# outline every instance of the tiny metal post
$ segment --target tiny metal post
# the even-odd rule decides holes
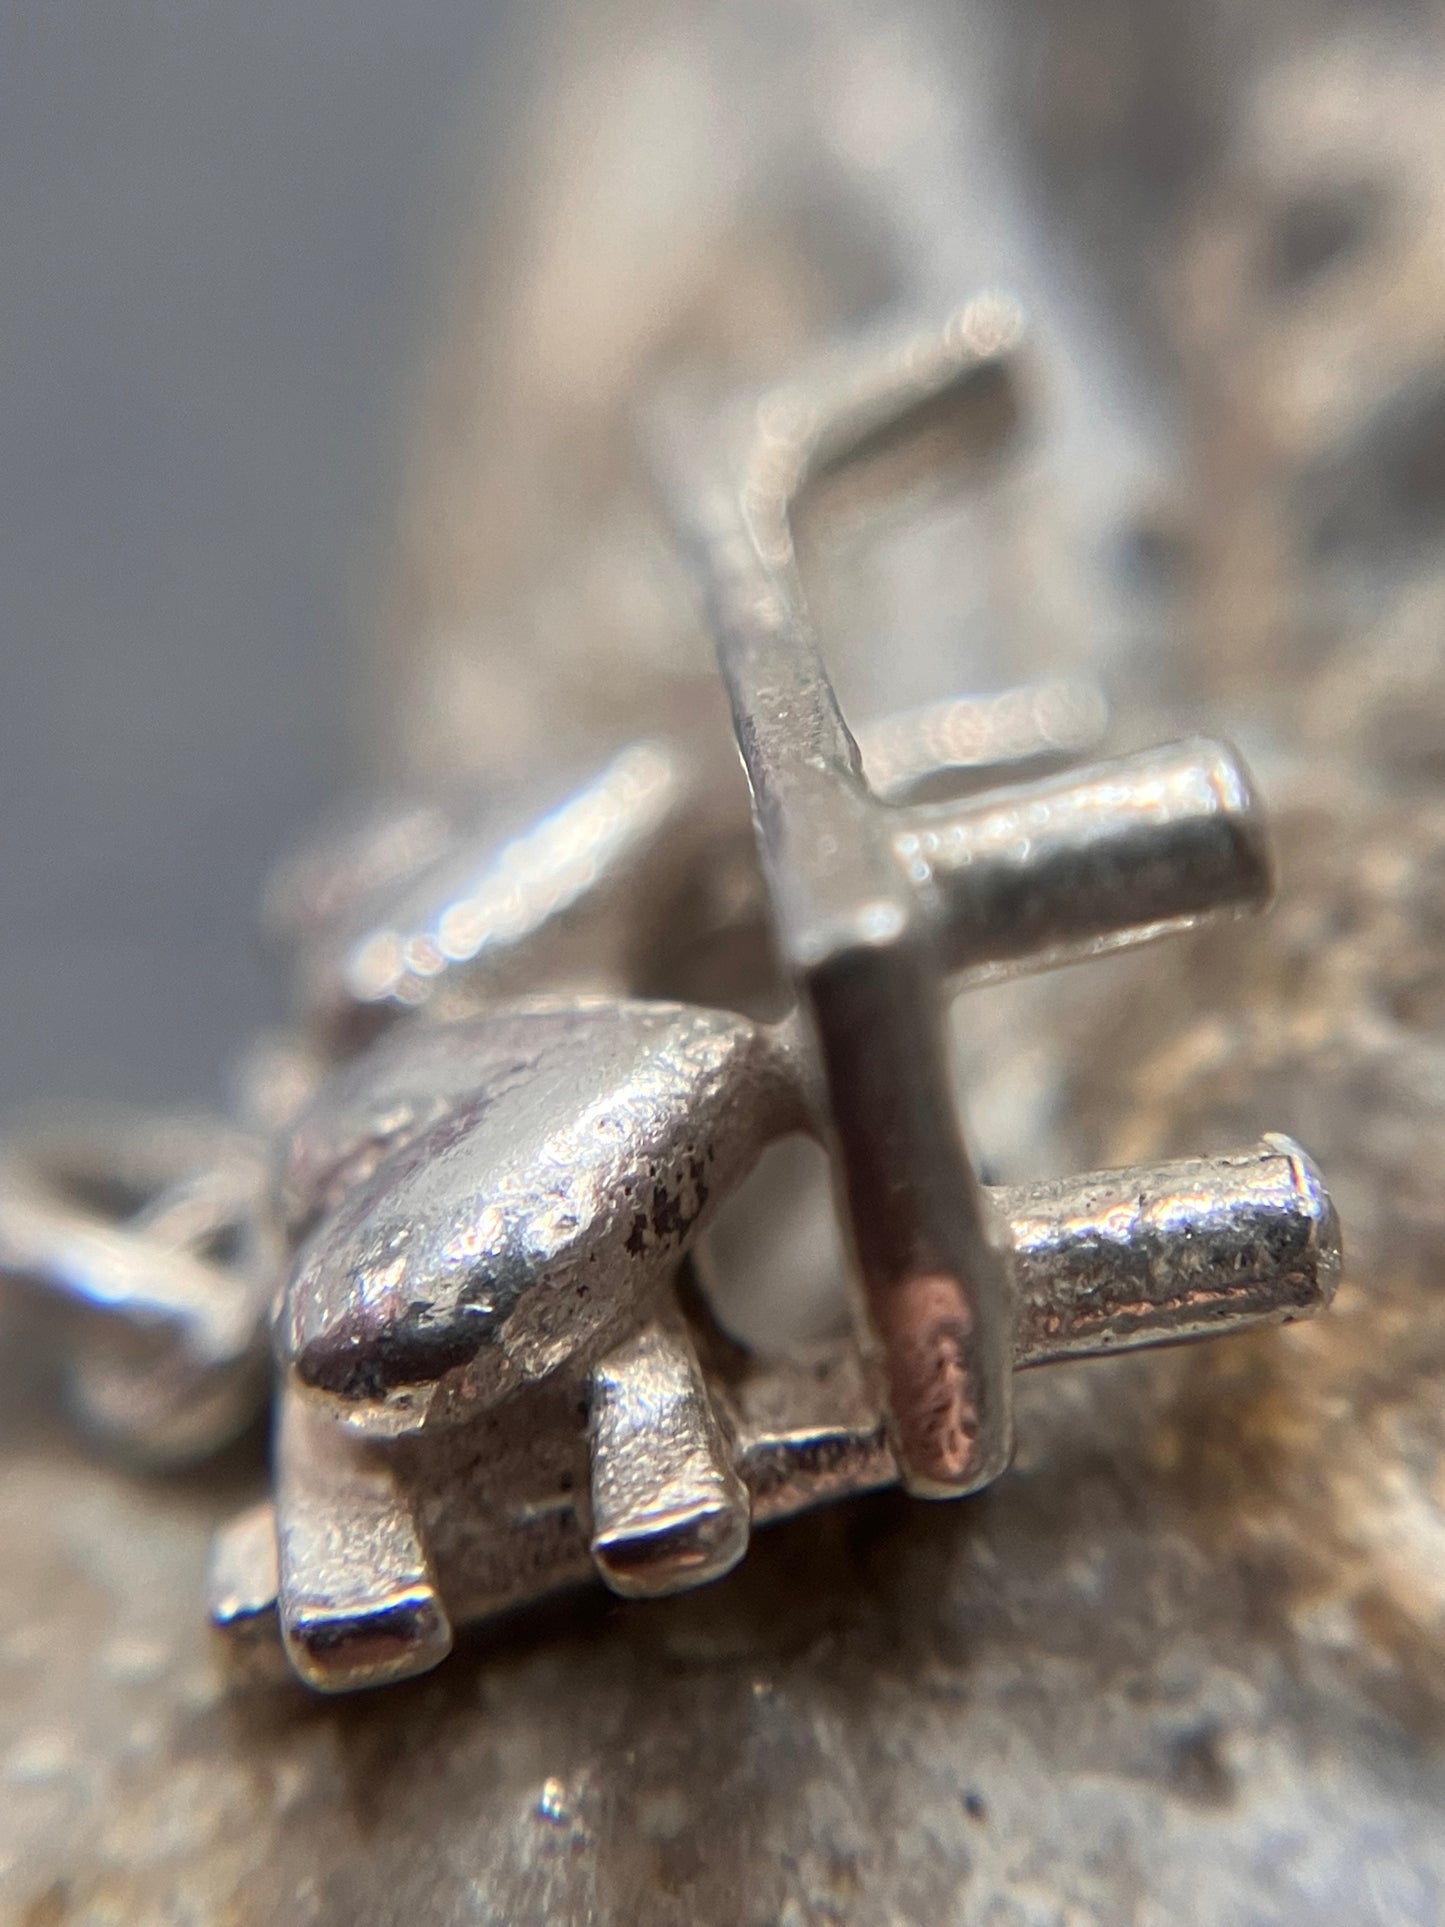
[[[948,804],[891,808],[869,786],[857,745],[839,709],[811,623],[793,539],[793,512],[812,487],[853,494],[880,478],[887,487],[990,453],[1015,417],[1020,316],[1009,302],[986,296],[934,331],[871,352],[758,406],[750,451],[732,478],[685,482],[678,524],[698,568],[749,782],[779,940],[815,1045],[836,1188],[860,1291],[859,1338],[880,1366],[893,1448],[906,1486],[920,1496],[960,1496],[990,1482],[1012,1454],[1011,1392],[1017,1312],[1014,1252],[967,1153],[950,1083],[945,1021],[950,973],[977,979],[1053,965],[1184,929],[1209,914],[1258,906],[1271,889],[1262,815],[1236,757],[1218,744],[1186,743]],[[679,440],[674,471],[689,459]]]

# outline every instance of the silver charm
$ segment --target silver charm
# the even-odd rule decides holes
[[[270,906],[298,956],[298,1035],[257,1053],[246,1080],[252,1133],[127,1124],[89,1146],[17,1138],[0,1164],[0,1264],[84,1312],[81,1404],[130,1447],[173,1456],[214,1448],[258,1405],[268,1304],[276,1375],[275,1497],[223,1531],[213,1558],[211,1616],[241,1654],[285,1654],[306,1683],[333,1692],[418,1674],[447,1654],[454,1625],[518,1606],[594,1573],[627,1598],[668,1594],[721,1576],[745,1554],[752,1525],[895,1482],[933,1498],[976,1492],[1009,1464],[1013,1372],[1037,1364],[1304,1317],[1330,1298],[1340,1261],[1333,1209],[1307,1156],[1280,1137],[1233,1154],[1007,1189],[983,1184],[960,1136],[945,1018],[955,990],[1120,949],[1263,905],[1271,882],[1262,811],[1232,750],[1197,740],[1085,764],[1105,721],[1096,693],[1066,682],[932,706],[851,736],[824,669],[801,583],[794,524],[818,492],[860,493],[984,460],[1012,421],[1018,318],[1008,303],[982,299],[941,329],[858,352],[722,424],[679,396],[649,424],[649,443],[711,621],[753,802],[706,720],[628,749],[535,815],[433,798],[382,813],[288,866]],[[738,1345],[712,1312],[700,1239],[771,1142],[802,1131],[826,1146],[856,1291],[852,1333],[778,1357]],[[103,1219],[94,1194],[141,1181],[158,1201]]]
[[[340,1691],[425,1671],[447,1653],[453,1628],[598,1573],[620,1595],[654,1597],[717,1578],[744,1554],[752,1525],[898,1480],[928,1497],[973,1492],[1003,1472],[1012,1451],[1011,1380],[1016,1368],[1305,1316],[1329,1299],[1338,1269],[1338,1230],[1318,1175],[1299,1147],[1275,1137],[1237,1154],[1004,1190],[981,1184],[960,1138],[943,1021],[953,988],[1099,954],[1262,905],[1270,888],[1263,819],[1240,762],[1222,746],[1196,741],[1049,774],[1081,745],[1017,725],[1031,698],[951,708],[951,732],[986,748],[931,764],[922,746],[945,712],[899,721],[861,753],[842,720],[810,629],[793,546],[793,516],[809,489],[977,452],[1007,418],[1016,317],[988,301],[949,325],[761,406],[735,472],[693,472],[697,420],[674,415],[659,444],[679,528],[700,572],[754,800],[763,864],[733,907],[740,926],[756,917],[761,876],[793,1011],[775,1021],[646,997],[652,959],[637,928],[662,928],[690,869],[717,862],[736,830],[725,772],[702,775],[684,746],[638,745],[534,827],[483,849],[462,840],[374,904],[351,892],[341,939],[320,930],[307,971],[332,1039],[393,1027],[323,1082],[289,1133],[281,1189],[293,1260],[275,1327],[280,1384],[274,1503],[239,1518],[216,1546],[213,1619],[241,1649],[284,1650],[310,1685]],[[745,1351],[719,1329],[697,1277],[698,1239],[772,1139],[801,1129],[827,1145],[859,1292],[854,1334],[779,1360]],[[977,770],[1017,780],[957,798]],[[892,803],[942,786],[953,800]],[[738,985],[740,1010],[767,987]]]

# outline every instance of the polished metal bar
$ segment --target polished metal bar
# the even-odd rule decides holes
[[[1212,915],[1256,910],[1270,898],[1272,878],[1264,815],[1243,765],[1232,748],[1202,739],[1191,739],[1000,790],[977,802],[912,808],[902,813],[893,840],[896,860],[929,909],[950,968],[978,979],[1043,969],[1141,943],[1191,926]]]
[[[900,466],[955,469],[959,454],[991,449],[1011,409],[1020,318],[1012,305],[989,298],[972,304],[942,327],[861,355],[761,404],[741,476],[697,478],[690,431],[678,431],[668,457],[680,535],[696,561],[753,796],[780,943],[817,1051],[835,1179],[861,1296],[860,1336],[886,1383],[892,1439],[910,1491],[952,1497],[989,1483],[1012,1456],[1011,1294],[1001,1232],[989,1213],[961,1136],[949,1075],[943,991],[930,921],[893,854],[891,813],[870,791],[811,626],[793,539],[792,511],[808,485],[897,480]]]
[[[276,1505],[280,1624],[288,1658],[301,1679],[320,1691],[345,1691],[404,1678],[429,1669],[450,1651],[453,1634],[411,1506],[390,1466],[372,1444],[353,1438],[320,1405],[286,1384],[281,1391],[276,1452]]]
[[[733,1464],[732,1451],[713,1412],[700,1366],[684,1326],[652,1322],[600,1362],[592,1374],[590,1395],[591,1549],[599,1574],[612,1590],[628,1597],[660,1596],[702,1584],[728,1571],[746,1553],[750,1523],[748,1494]]]
[[[1248,1152],[1078,1176],[993,1195],[1011,1223],[1019,1307],[1015,1356],[1020,1367],[1162,1343],[1174,1343],[1309,1316],[1332,1298],[1341,1263],[1338,1222],[1315,1165],[1291,1139],[1272,1135]]]

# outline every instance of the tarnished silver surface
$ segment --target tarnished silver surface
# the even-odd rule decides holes
[[[218,1537],[210,1578],[211,1617],[253,1670],[269,1623],[306,1683],[331,1692],[375,1685],[430,1669],[451,1650],[450,1624],[513,1609],[597,1574],[622,1596],[655,1598],[717,1579],[744,1555],[750,1526],[893,1483],[900,1475],[883,1404],[858,1349],[846,1338],[773,1359],[730,1344],[693,1290],[672,1303],[655,1262],[629,1262],[580,1221],[572,1240],[589,1296],[609,1301],[610,1328],[578,1317],[556,1326],[545,1357],[528,1344],[511,1371],[409,1348],[358,1264],[338,1266],[349,1313],[364,1305],[371,1329],[345,1328],[347,1373],[396,1349],[413,1375],[400,1413],[370,1377],[322,1402],[300,1372],[281,1391],[275,1518],[268,1529],[250,1509]],[[1011,1370],[1306,1318],[1333,1296],[1339,1268],[1338,1226],[1314,1166],[1288,1139],[1270,1139],[1248,1154],[1086,1175],[1054,1185],[993,1193],[991,1207],[1006,1229],[1016,1301],[1010,1321]],[[456,1238],[430,1214],[407,1216],[407,1242],[434,1260]],[[520,1277],[514,1322],[534,1328],[528,1295],[555,1302],[556,1272]],[[489,1279],[507,1258],[476,1239],[470,1256]],[[394,1209],[384,1163],[361,1196]],[[507,1349],[506,1324],[470,1342]],[[476,1188],[475,1224],[497,1211]],[[291,1294],[304,1295],[309,1274],[304,1260]],[[424,1269],[409,1290],[436,1292]],[[507,1182],[484,1163],[487,1182]]]
[[[699,426],[680,415],[666,424],[661,460],[683,542],[694,553],[752,793],[780,948],[816,1051],[825,1095],[824,1124],[864,1309],[859,1341],[879,1355],[894,1446],[908,1489],[921,1496],[965,1495],[996,1479],[1012,1457],[1013,1298],[1007,1244],[988,1215],[961,1133],[946,1064],[943,977],[949,968],[1042,967],[1193,926],[1212,909],[1257,906],[1270,890],[1262,818],[1238,761],[1216,745],[1184,745],[952,806],[891,810],[872,792],[827,674],[802,587],[794,525],[808,495],[840,489],[876,493],[880,480],[936,478],[993,454],[1018,415],[1020,313],[1011,302],[983,295],[938,326],[831,358],[817,376],[758,401],[734,473],[698,459]]]
[[[750,851],[745,785],[699,703],[671,737],[628,743],[600,769],[549,798],[551,806],[529,816],[527,798],[398,804],[321,835],[281,867],[268,897],[268,922],[299,958],[297,1003],[309,1031],[333,1049],[350,1049],[402,1013],[458,1018],[496,998],[549,988],[582,992],[645,986],[668,974],[739,995],[764,973],[766,904]],[[1078,677],[923,705],[864,729],[860,746],[879,793],[895,800],[1025,778],[1066,764],[1100,740],[1108,713],[1099,687]],[[711,968],[695,953],[712,951]]]
[[[358,1143],[328,1157],[327,1186],[337,1201],[302,1247],[278,1320],[278,1360],[304,1387],[344,1403],[358,1423],[375,1406],[378,1426],[466,1417],[575,1360],[592,1358],[627,1332],[672,1277],[715,1206],[740,1181],[769,1137],[800,1124],[806,1114],[783,1035],[726,1014],[676,1006],[585,1001],[574,1004],[506,1006],[423,1039],[420,1091],[436,1117],[429,1129],[396,1131],[392,1092],[414,1074],[406,1036],[381,1065],[382,1090],[359,1120]],[[315,1123],[303,1115],[294,1134],[303,1158],[338,1128],[323,1086]],[[445,1049],[451,1089],[429,1086],[424,1069]],[[349,1082],[341,1135],[354,1116],[350,1095],[371,1066],[364,1059]]]
[[[1307,1314],[1332,1297],[1340,1268],[1339,1227],[1317,1171],[1292,1140],[1273,1136],[1252,1152],[1077,1177],[999,1197],[1011,1228],[1019,1312],[1014,1344],[1016,1364],[1045,1363],[1156,1342],[1173,1343],[1259,1322],[1284,1322]]]
[[[506,781],[555,758],[598,769],[623,741],[670,728],[676,674],[701,684],[706,657],[662,544],[637,567],[652,530],[629,466],[632,398],[685,346],[759,386],[900,295],[941,306],[987,278],[1021,285],[1044,336],[1036,450],[997,481],[1000,513],[944,511],[809,575],[845,709],[860,718],[1015,676],[1104,664],[1122,714],[1239,735],[1281,821],[1279,909],[1257,925],[971,997],[957,1043],[988,1174],[1021,1191],[1045,1172],[1249,1141],[1268,1119],[1322,1156],[1349,1226],[1346,1276],[1330,1317],[1284,1331],[1021,1376],[1016,1466],[978,1501],[930,1508],[880,1495],[758,1533],[738,1570],[702,1592],[632,1607],[591,1595],[468,1642],[430,1679],[351,1699],[226,1695],[193,1613],[210,1526],[259,1486],[228,1472],[203,1489],[143,1488],[79,1458],[13,1350],[6,1371],[0,1895],[26,1927],[90,1920],[808,1922],[1434,1922],[1445,1903],[1440,1557],[1439,768],[1426,727],[1442,686],[1430,617],[1439,495],[1419,435],[1441,338],[1437,113],[1445,44],[1435,8],[1315,14],[1301,55],[1271,36],[1301,9],[956,9],[603,3],[578,12],[529,141],[526,204],[481,232],[441,345],[392,609],[384,761],[403,782],[480,767]],[[738,1390],[739,1458],[761,1517],[785,1413],[869,1412],[857,1371],[792,1367]],[[273,1522],[253,1510],[233,1535],[229,1600],[274,1642]],[[544,1510],[526,1543],[549,1550],[561,1528]]]
[[[593,1370],[590,1391],[590,1491],[591,1546],[599,1571],[613,1591],[627,1597],[663,1596],[723,1576],[746,1552],[751,1521],[749,1496],[712,1403],[690,1339],[680,1324],[657,1320],[599,1362]]]
[[[288,1657],[303,1681],[322,1690],[382,1684],[442,1660],[452,1647],[451,1628],[418,1526],[393,1471],[375,1451],[349,1449],[346,1435],[299,1396],[282,1393],[274,1452],[277,1499],[274,1547],[262,1555],[275,1569],[282,1607],[279,1624]],[[223,1591],[235,1583],[230,1549],[221,1559]],[[243,1586],[247,1618],[254,1614],[255,1581]]]
[[[776,1410],[777,1438],[756,1441],[774,1472],[774,1515],[876,1484],[880,1427],[897,1473],[917,1495],[976,1492],[1008,1465],[1021,1284],[1032,1293],[1025,1359],[1189,1337],[1312,1309],[1332,1292],[1339,1238],[1318,1181],[1291,1148],[1280,1209],[1254,1209],[1252,1172],[1126,1173],[1101,1215],[1052,1199],[1044,1228],[1020,1234],[990,1206],[959,1139],[943,1024],[944,971],[1065,962],[1259,904],[1270,887],[1262,817],[1238,760],[1218,746],[1187,743],[951,803],[889,808],[870,792],[811,634],[792,548],[793,512],[806,482],[840,482],[880,453],[910,468],[969,452],[1007,398],[1014,312],[985,299],[939,331],[859,352],[849,366],[757,406],[757,442],[734,486],[687,477],[692,441],[663,450],[685,539],[696,546],[754,801],[774,922],[804,1020],[772,1030],[721,1012],[624,1000],[468,1008],[478,959],[542,969],[577,907],[602,981],[641,973],[636,887],[667,903],[665,828],[688,790],[677,759],[645,745],[617,759],[595,784],[486,856],[446,853],[391,909],[371,907],[341,974],[352,1003],[428,1004],[451,972],[472,988],[320,1088],[291,1131],[283,1199],[299,1247],[278,1315],[277,1618],[287,1653],[309,1684],[342,1691],[430,1669],[451,1649],[450,1620],[529,1601],[579,1576],[581,1544],[614,1591],[655,1596],[720,1577],[746,1550],[750,1508],[721,1388],[716,1397],[671,1296],[698,1238],[773,1137],[809,1128],[829,1145],[865,1308],[857,1339],[876,1414],[850,1439],[841,1416],[822,1421],[834,1445],[820,1486],[807,1413]],[[219,1548],[213,1616],[253,1648],[263,1573],[236,1585],[237,1544]],[[569,1407],[588,1415],[586,1476],[566,1444]],[[618,945],[597,926],[626,882]],[[996,765],[1029,753],[1005,720]],[[891,729],[897,763],[917,773],[904,722]],[[937,786],[959,763],[949,755],[921,779]],[[468,1520],[461,1554],[448,1551],[455,1516]]]

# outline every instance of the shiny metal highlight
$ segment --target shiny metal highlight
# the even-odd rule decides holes
[[[749,1499],[714,1411],[693,1348],[684,1331],[655,1321],[600,1362],[592,1373],[590,1432],[592,1554],[604,1583],[627,1598],[665,1595],[722,1576],[746,1553],[750,1524]]]
[[[652,965],[633,925],[644,900],[655,932],[687,867],[736,850],[736,794],[668,748],[639,745],[539,822],[399,868],[394,831],[374,858],[352,847],[348,872],[387,869],[391,882],[348,916],[348,950],[313,929],[305,954],[349,961],[339,1005],[418,1013],[359,1052],[365,1024],[331,1029],[355,1054],[322,1074],[285,1129],[278,1200],[292,1254],[274,1333],[282,1382],[273,1553],[254,1515],[219,1550],[212,1610],[253,1660],[269,1598],[292,1665],[308,1683],[334,1691],[426,1670],[449,1648],[451,1623],[502,1611],[596,1572],[619,1594],[656,1597],[717,1578],[745,1552],[751,1525],[896,1481],[933,1498],[977,1490],[1009,1463],[1016,1369],[1306,1316],[1328,1300],[1339,1268],[1338,1229],[1317,1173],[1296,1145],[1274,1138],[1245,1153],[999,1190],[982,1184],[961,1137],[945,1031],[949,997],[963,984],[1088,957],[1261,906],[1272,884],[1262,811],[1234,751],[1195,740],[1072,768],[1104,721],[1089,691],[1050,685],[913,711],[854,741],[841,716],[810,623],[791,531],[803,494],[855,497],[993,458],[1008,439],[1018,378],[1018,312],[990,297],[941,328],[842,359],[757,405],[736,466],[698,470],[699,433],[674,425],[662,455],[680,530],[702,582],[753,798],[760,862],[730,913],[745,922],[767,905],[796,1010],[778,1023],[637,994]],[[695,1286],[696,1239],[773,1139],[805,1129],[827,1146],[856,1282],[853,1336],[775,1359],[734,1345]],[[777,992],[767,973],[732,982],[739,1004]],[[509,998],[519,974],[564,995]]]
[[[739,1353],[722,1340],[704,1312],[700,1322],[648,1321],[583,1377],[563,1370],[552,1402],[501,1408],[473,1439],[454,1428],[417,1435],[387,1453],[292,1391],[284,1399],[276,1509],[244,1513],[219,1540],[211,1576],[211,1616],[245,1672],[263,1672],[279,1624],[301,1678],[327,1692],[402,1677],[435,1664],[449,1646],[449,1622],[497,1613],[585,1580],[594,1568],[617,1593],[651,1597],[705,1583],[737,1563],[754,1526],[897,1482],[901,1474],[876,1386],[851,1338],[835,1340],[782,1360]],[[1331,1300],[1340,1268],[1338,1226],[1313,1164],[1290,1140],[1271,1137],[1251,1151],[987,1193],[1017,1263],[1014,1369],[1191,1340],[1308,1316]],[[578,1477],[579,1454],[552,1427],[586,1403],[588,1476]]]
[[[430,1669],[450,1652],[452,1632],[411,1507],[395,1473],[379,1456],[349,1441],[328,1415],[311,1406],[293,1390],[282,1393],[277,1443],[277,1567],[280,1628],[289,1660],[304,1682],[322,1692],[385,1684]]]
[[[1271,887],[1262,817],[1238,758],[1213,744],[1182,744],[960,803],[891,810],[874,792],[827,675],[802,582],[793,526],[809,488],[941,480],[993,457],[1010,437],[1021,379],[1022,317],[1008,300],[985,295],[937,328],[863,352],[757,404],[751,439],[731,469],[699,469],[696,433],[674,416],[659,457],[679,532],[696,566],[750,784],[778,941],[818,1056],[830,1148],[860,1290],[859,1344],[876,1355],[887,1390],[893,1444],[910,1491],[935,1498],[969,1493],[999,1475],[1012,1455],[1012,1299],[1008,1255],[965,1146],[945,1063],[946,972],[977,978],[1056,965],[1192,927],[1209,914],[1259,906]]]
[[[1194,739],[989,794],[974,804],[911,809],[894,835],[894,853],[910,880],[926,897],[946,966],[969,983],[1055,967],[1192,929],[1211,916],[1257,911],[1267,903],[1274,886],[1263,817],[1237,753],[1223,745]]]
[[[1216,1332],[1307,1317],[1331,1301],[1342,1261],[1338,1222],[1316,1167],[1297,1144],[1276,1135],[1248,1153],[1078,1176],[1047,1185],[994,1193],[1010,1222],[1019,1300],[1014,1362],[1020,1367],[1213,1336]]]
[[[276,1248],[264,1207],[268,1173],[263,1144],[246,1133],[204,1118],[169,1118],[119,1110],[82,1121],[63,1118],[16,1127],[0,1144],[0,1276],[43,1296],[75,1333],[68,1369],[72,1396],[82,1422],[128,1455],[155,1463],[180,1463],[212,1453],[254,1415],[264,1388],[266,1363],[262,1317]]]

